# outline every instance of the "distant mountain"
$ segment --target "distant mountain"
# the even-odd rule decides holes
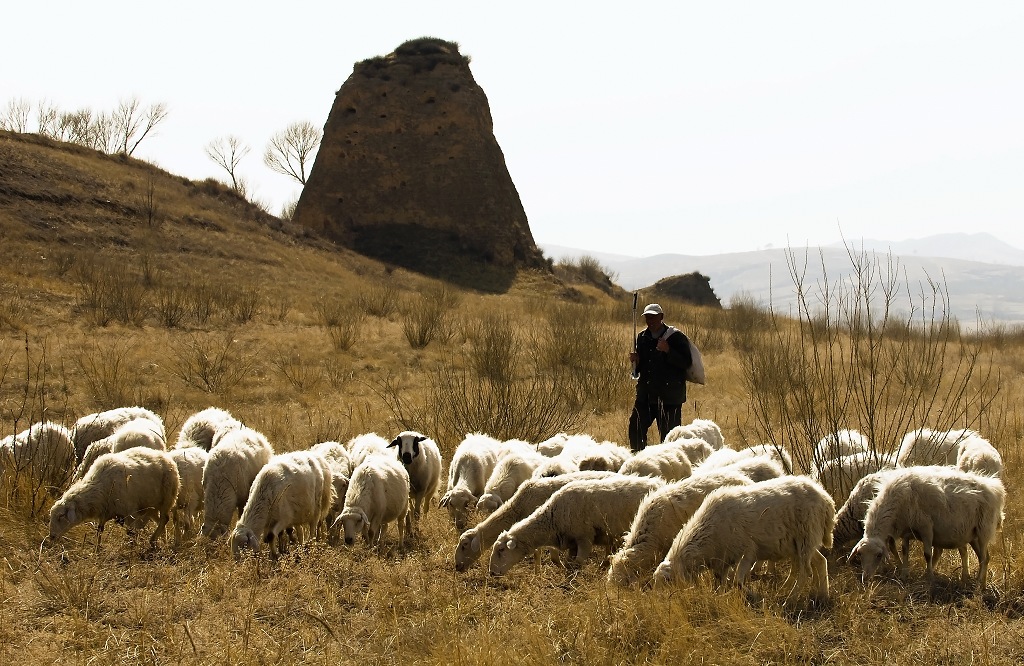
[[[869,239],[851,241],[850,245],[856,250],[864,249],[885,253],[889,252],[902,257],[938,257],[1015,266],[1024,266],[1024,251],[1010,245],[987,233],[950,233],[935,235],[918,239],[911,239],[897,242]],[[838,242],[827,247],[843,249],[843,242]]]
[[[949,312],[963,324],[974,325],[979,317],[985,322],[1024,323],[1024,257],[1024,253],[986,234],[952,234],[899,243],[864,241],[863,248],[868,257],[874,257],[875,283],[890,273],[890,256],[900,295],[893,305],[903,311],[920,311],[923,303],[930,308],[935,298],[931,284],[942,285],[949,298]],[[733,296],[743,294],[765,304],[771,303],[779,312],[794,312],[797,301],[794,274],[801,276],[806,296],[814,306],[827,275],[829,287],[852,276],[855,268],[847,250],[841,247],[779,249],[705,256],[667,254],[641,258],[614,259],[615,256],[561,247],[556,251],[541,243],[544,253],[553,258],[592,256],[617,275],[616,282],[627,290],[642,289],[665,277],[697,271],[710,277],[711,286],[727,307]],[[1016,259],[1015,265],[922,255],[921,248],[970,256],[1000,256],[1004,262]],[[853,250],[856,255],[862,249],[859,242]],[[940,294],[937,304],[941,312],[943,298]],[[904,251],[908,244],[918,252]]]

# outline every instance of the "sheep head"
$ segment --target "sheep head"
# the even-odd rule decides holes
[[[457,486],[446,493],[440,501],[439,506],[447,508],[456,528],[461,531],[465,529],[471,511],[475,510],[477,501],[476,498],[469,489],[463,486]]]
[[[260,542],[256,535],[251,529],[244,525],[236,525],[228,539],[228,541],[233,556],[236,560],[240,559],[242,551],[246,549],[251,550],[254,554],[258,554],[260,550]]]
[[[420,455],[419,443],[427,439],[427,437],[419,433],[411,431],[404,431],[397,436],[388,446],[388,448],[397,447],[398,451],[398,459],[406,466],[412,464],[413,460]]]
[[[502,498],[495,493],[485,493],[477,502],[475,508],[485,514],[490,514],[500,508],[503,503]]]
[[[50,515],[50,527],[48,539],[51,543],[55,542],[69,530],[76,525],[83,522],[84,518],[80,514],[80,512],[74,501],[62,496],[51,508]]]
[[[354,544],[356,536],[360,534],[367,536],[370,524],[367,516],[361,508],[355,507],[347,507],[335,522],[335,526],[340,523],[344,532],[344,540],[346,545],[350,546]]]
[[[856,545],[851,552],[850,557],[851,561],[859,558],[862,568],[862,583],[866,585],[873,576],[882,562],[884,562],[887,556],[888,550],[885,543],[879,539],[863,537]]]
[[[455,567],[457,572],[465,572],[473,562],[480,556],[481,550],[481,541],[478,533],[474,528],[463,533],[455,552]]]
[[[507,532],[503,532],[496,541],[493,547],[489,563],[489,571],[492,576],[500,576],[507,572],[512,566],[522,560],[534,550],[527,547]]]

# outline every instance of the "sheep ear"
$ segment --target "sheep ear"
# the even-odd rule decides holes
[[[508,550],[514,550],[516,547],[516,543],[514,539],[510,538],[506,541],[506,546]]]
[[[399,445],[401,441],[401,437],[397,437],[386,447],[388,448],[395,447]]]
[[[65,516],[68,521],[72,523],[75,522],[76,516],[75,511],[73,506],[68,506],[65,512]]]
[[[479,553],[481,550],[481,546],[480,539],[479,535],[475,535],[470,542],[470,550],[474,553]]]
[[[418,436],[414,438],[414,443],[419,443],[427,439],[427,437],[425,436]]]
[[[449,505],[450,501],[450,494],[446,493],[440,500],[438,504],[439,507],[445,507]]]

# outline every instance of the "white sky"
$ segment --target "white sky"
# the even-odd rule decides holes
[[[986,232],[1024,249],[1024,2],[690,2],[567,2],[523,0],[513,3],[428,1],[238,2],[181,0],[175,3],[42,1],[5,5],[0,53],[0,113],[10,99],[47,100],[64,109],[112,110],[120,99],[136,95],[146,104],[166,101],[170,112],[156,136],[144,140],[135,155],[188,178],[227,177],[203,152],[208,141],[233,133],[253,148],[238,170],[274,212],[299,193],[297,183],[264,167],[261,156],[269,136],[294,121],[325,122],[336,92],[359,60],[388,53],[405,40],[427,35],[458,42],[490,103],[496,134],[538,242],[638,256],[662,253],[704,254],[832,243],[841,236],[897,241],[950,232]]]

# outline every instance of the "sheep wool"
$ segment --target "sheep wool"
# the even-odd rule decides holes
[[[902,440],[897,453],[897,467],[925,466],[936,465],[956,465],[959,444],[968,438],[981,436],[973,430],[966,429],[938,431],[927,428],[921,428],[906,434]]]
[[[159,432],[161,438],[166,441],[166,435],[162,418],[150,410],[142,407],[135,406],[131,407],[123,407],[87,415],[78,419],[71,429],[72,439],[75,445],[76,458],[80,463],[89,445],[96,441],[110,436],[120,427],[130,421],[141,418],[148,419],[155,424],[154,428]]]
[[[179,473],[180,487],[173,511],[176,545],[180,544],[182,537],[190,535],[195,531],[197,523],[204,507],[204,492],[202,482],[203,473],[208,457],[207,451],[197,445],[184,448],[171,449],[168,454],[174,462]]]
[[[410,486],[409,475],[404,465],[396,459],[389,456],[370,456],[353,471],[346,495],[344,509],[336,522],[342,525],[346,545],[353,545],[357,535],[361,534],[370,546],[380,546],[388,524],[393,521],[397,523],[399,547],[403,545],[406,532],[411,528],[409,509]]]
[[[209,452],[213,446],[214,440],[219,431],[226,429],[236,429],[242,426],[241,422],[236,419],[226,410],[215,407],[209,407],[193,414],[186,419],[179,433],[175,446],[176,448],[193,447],[199,447]]]
[[[34,424],[27,429],[15,435],[5,438],[0,446],[0,474],[14,476],[25,474],[52,496],[59,496],[68,484],[71,478],[76,460],[74,447],[69,430],[62,425],[47,421]]]
[[[248,499],[250,488],[260,470],[270,460],[274,450],[264,435],[248,427],[226,431],[218,443],[211,449],[203,474],[204,500],[205,511],[202,532],[207,537],[218,538],[227,532],[235,511],[241,514]]]
[[[149,518],[157,519],[157,528],[149,539],[152,546],[164,533],[179,491],[180,481],[176,465],[166,452],[145,448],[134,448],[101,456],[83,478],[71,486],[51,508],[49,539],[51,543],[63,536],[69,529],[85,521],[97,521],[97,551],[106,521],[119,519],[129,523],[137,523]]]
[[[659,477],[668,481],[673,481],[689,477],[692,473],[692,468],[686,451],[680,447],[669,444],[659,444],[644,448],[625,461],[619,470],[619,474],[654,477]]]
[[[547,459],[535,451],[531,453],[519,453],[508,455],[500,459],[486,483],[483,493],[477,503],[477,510],[486,515],[491,514],[510,498],[523,483],[532,477],[534,471]]]
[[[90,444],[75,471],[71,481],[80,480],[99,457],[107,453],[118,452],[137,447],[148,448],[155,450],[166,450],[166,444],[163,435],[163,426],[155,424],[150,418],[136,418],[122,424],[111,434]]]
[[[956,466],[963,471],[992,476],[1001,476],[1003,465],[1001,456],[994,446],[987,440],[979,436],[970,436],[959,443]]]
[[[750,485],[720,488],[710,493],[700,507],[675,538],[666,556],[654,573],[655,584],[675,580],[695,581],[702,569],[708,567],[722,583],[735,566],[735,582],[742,587],[755,561],[791,560],[796,581],[788,596],[793,597],[809,580],[813,581],[812,595],[820,599],[828,596],[827,562],[818,549],[831,547],[835,513],[834,502],[820,485],[805,476],[787,476]]]
[[[677,426],[666,434],[664,442],[671,442],[686,439],[700,439],[708,443],[713,450],[721,449],[725,444],[721,428],[713,421],[709,419],[695,419],[689,424]]]
[[[449,464],[447,488],[438,505],[447,508],[457,530],[464,530],[471,512],[475,509],[477,500],[484,492],[487,480],[493,472],[498,460],[498,453],[502,446],[502,442],[480,432],[467,435],[456,449]]]

